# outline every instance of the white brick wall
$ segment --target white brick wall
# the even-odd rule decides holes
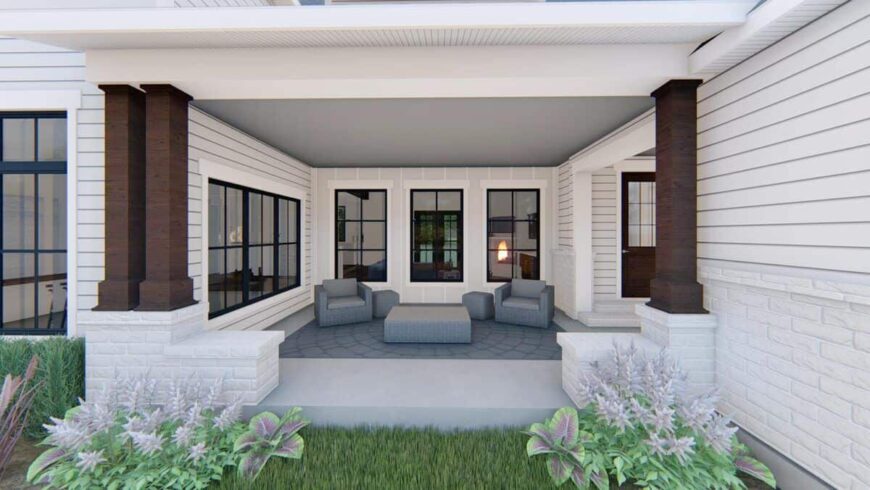
[[[742,427],[837,488],[864,489],[870,480],[870,336],[870,288],[863,284],[825,280],[728,268],[722,264],[702,265],[699,274],[705,289],[705,306],[720,319],[716,339],[716,376],[723,395],[721,410],[733,417]]]

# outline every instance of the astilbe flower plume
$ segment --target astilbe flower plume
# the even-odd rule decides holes
[[[205,443],[201,442],[190,447],[188,457],[187,459],[191,460],[194,462],[198,462],[201,458],[205,456],[207,449]]]
[[[96,451],[83,451],[78,453],[76,457],[77,459],[76,466],[84,472],[91,472],[100,464],[105,462],[106,460],[103,454],[103,450],[98,450]]]
[[[133,432],[130,435],[137,450],[146,455],[154,454],[162,450],[164,442],[165,442],[163,436],[155,433]]]

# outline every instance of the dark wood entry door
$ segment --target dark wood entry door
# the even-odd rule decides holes
[[[655,173],[649,172],[622,173],[622,231],[622,248],[621,252],[622,268],[622,297],[650,297],[650,283],[655,273],[655,247],[656,243],[655,228]]]

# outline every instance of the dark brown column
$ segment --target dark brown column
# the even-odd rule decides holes
[[[705,313],[702,304],[702,287],[697,281],[697,218],[696,214],[697,160],[697,87],[701,84],[701,80],[672,80],[652,93],[656,103],[656,272],[651,284],[651,300],[649,306],[671,313]]]
[[[95,310],[114,311],[128,311],[139,305],[139,284],[144,279],[145,261],[145,94],[129,85],[103,85],[99,87],[105,92],[105,277],[98,287],[98,304]]]
[[[190,96],[170,85],[142,85],[142,89],[146,92],[146,253],[145,279],[140,285],[140,301],[138,310],[149,311],[169,311],[193,304],[193,281],[188,276],[188,107]]]

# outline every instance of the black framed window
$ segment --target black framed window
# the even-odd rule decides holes
[[[0,265],[2,272],[2,294],[0,298],[0,314],[2,318],[1,334],[65,334],[67,322],[67,121],[65,112],[55,113],[0,113],[0,174],[2,194]]]
[[[300,206],[299,200],[214,180],[209,180],[208,275],[209,318],[215,317],[299,286],[300,282],[300,242],[299,238]]]
[[[335,278],[354,278],[359,281],[372,282],[387,282],[387,194],[385,190],[355,190],[335,190]]]
[[[507,282],[514,278],[533,279],[540,279],[540,243],[539,239],[540,221],[540,192],[536,189],[500,189],[487,191],[487,282]]]
[[[463,282],[463,190],[431,190],[411,190],[411,282]]]

